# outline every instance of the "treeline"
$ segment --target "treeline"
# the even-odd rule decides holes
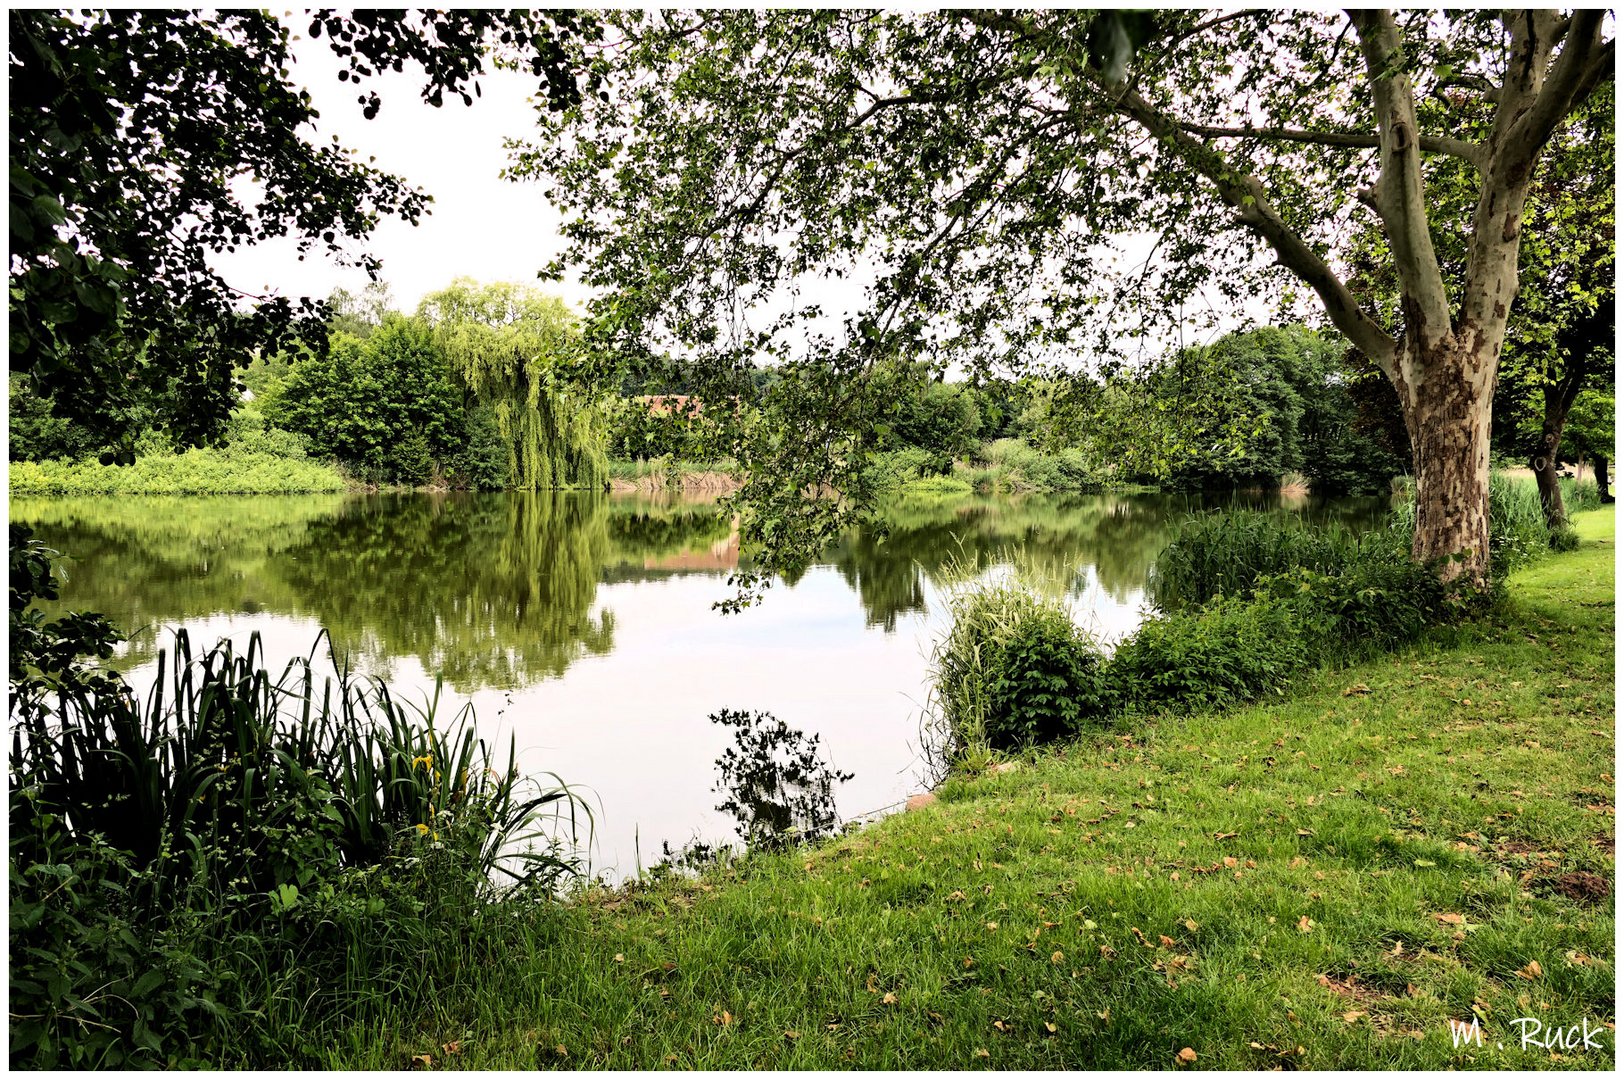
[[[137,470],[95,465],[104,449],[95,433],[56,417],[24,377],[11,377],[11,457],[14,462],[57,462],[13,470],[13,493],[334,490],[343,483],[484,490],[601,489],[611,461],[729,468],[739,433],[757,420],[781,376],[769,367],[742,372],[726,399],[705,400],[700,375],[667,358],[610,367],[586,359],[578,320],[561,300],[522,286],[461,281],[427,297],[412,315],[395,310],[385,286],[332,296],[329,345],[323,354],[282,354],[250,360],[237,373],[246,391],[220,448],[179,454],[165,432],[153,426],[136,442]],[[1178,349],[1137,367],[955,382],[902,358],[867,373],[881,389],[879,411],[861,423],[853,444],[873,461],[867,476],[878,491],[904,484],[945,494],[959,491],[1081,493],[1109,486],[1147,485],[1176,490],[1270,489],[1294,482],[1323,495],[1383,493],[1412,467],[1409,443],[1390,384],[1336,335],[1291,325],[1231,333],[1207,345]],[[1508,392],[1496,399],[1495,441],[1505,460],[1519,461],[1529,422],[1528,402]],[[1573,445],[1611,438],[1611,394],[1589,393],[1573,411]]]
[[[606,426],[609,410],[581,370],[578,320],[561,300],[522,286],[460,280],[426,298],[413,315],[394,310],[385,287],[375,287],[358,297],[339,290],[332,298],[328,347],[320,353],[285,353],[248,359],[236,372],[244,390],[220,446],[181,454],[162,428],[150,426],[135,444],[139,491],[261,491],[233,473],[264,469],[263,457],[336,463],[350,480],[364,484],[486,489],[601,488],[607,475]],[[96,431],[53,416],[50,402],[23,377],[11,377],[11,460],[54,464],[21,471],[26,491],[47,493],[133,490],[127,468],[110,464],[110,451]],[[316,490],[332,488],[325,476],[316,478]],[[180,482],[164,474],[177,469],[188,477]]]

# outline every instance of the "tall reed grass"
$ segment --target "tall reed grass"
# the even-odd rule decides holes
[[[56,596],[50,551],[12,527],[10,823],[10,1058],[12,1066],[90,1068],[221,1063],[287,1066],[316,1060],[323,1033],[338,1024],[405,1014],[476,966],[491,963],[530,899],[544,900],[576,866],[559,833],[586,811],[555,776],[548,786],[517,772],[512,743],[502,761],[477,737],[470,708],[445,717],[439,690],[420,706],[403,703],[381,682],[345,675],[318,683],[306,656],[271,674],[256,635],[240,653],[224,641],[196,656],[188,635],[179,633],[145,702],[118,676],[91,661],[108,659],[117,636],[100,616],[69,614],[47,624],[32,601]]]

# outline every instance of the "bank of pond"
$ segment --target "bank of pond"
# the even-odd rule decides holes
[[[881,529],[854,532],[757,608],[725,618],[711,610],[749,554],[715,503],[575,494],[314,496],[254,499],[12,499],[11,516],[67,558],[60,598],[36,565],[19,610],[18,543],[13,544],[13,628],[46,635],[34,663],[61,665],[74,640],[124,673],[133,698],[92,668],[38,684],[38,724],[13,748],[13,832],[35,845],[12,858],[13,908],[32,960],[19,967],[14,924],[13,991],[44,1009],[13,1028],[13,1062],[74,1065],[221,1060],[222,1044],[187,1041],[177,1017],[262,1037],[237,1044],[244,1063],[286,1053],[301,994],[316,986],[331,1018],[376,1006],[351,999],[365,971],[387,972],[391,1007],[428,995],[448,974],[411,965],[442,930],[474,942],[516,902],[543,904],[572,875],[622,882],[692,864],[731,842],[762,849],[797,845],[896,805],[952,767],[979,771],[1003,752],[1121,724],[1123,716],[1252,700],[1325,662],[1346,661],[1349,618],[1371,649],[1412,639],[1443,612],[1402,557],[1404,524],[1382,500],[1323,503],[1257,496],[1213,520],[1201,498],[1154,495],[899,500]],[[132,1018],[90,992],[109,967],[130,971],[124,990],[153,999]],[[1501,517],[1501,569],[1535,557],[1537,544]],[[124,718],[71,750],[52,720],[99,732],[109,700]],[[78,803],[145,834],[120,845]],[[126,874],[136,886],[109,908],[99,890]],[[174,908],[155,935],[134,932],[155,908]],[[459,906],[475,913],[451,928],[435,921]],[[146,970],[163,971],[167,996],[153,997]],[[110,626],[86,626],[73,611],[102,611]],[[43,900],[56,887],[73,900],[64,913]],[[291,964],[268,994],[263,975]]]

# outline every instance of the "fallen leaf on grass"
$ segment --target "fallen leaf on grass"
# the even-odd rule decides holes
[[[1440,913],[1434,915],[1434,918],[1441,923],[1448,925],[1461,926],[1465,925],[1466,920],[1463,916],[1457,913]]]
[[[1198,1055],[1191,1047],[1185,1047],[1180,1050],[1177,1055],[1177,1059],[1181,1064],[1188,1065],[1194,1063],[1197,1059]]]
[[[452,1041],[441,1045],[442,1052],[448,1056],[460,1053],[461,1049],[460,1041]]]
[[[432,1055],[426,1053],[412,1056],[410,1067],[414,1069],[424,1069],[431,1068],[433,1063]]]
[[[1528,980],[1534,980],[1540,978],[1543,973],[1541,966],[1537,961],[1531,960],[1527,965],[1516,972],[1516,975],[1520,978]]]
[[[1222,832],[1220,833],[1214,833],[1214,839],[1217,841],[1221,841],[1238,837],[1238,832]]]
[[[1371,689],[1365,684],[1359,683],[1343,689],[1342,696],[1363,695],[1367,695],[1371,693]]]
[[[984,1048],[978,1048],[973,1052],[973,1056],[979,1058],[990,1058],[990,1054],[988,1050]]]
[[[786,1029],[784,1032],[784,1037],[792,1041],[796,1040],[800,1038],[800,1033],[794,1030]]]
[[[1299,918],[1297,926],[1298,931],[1302,933],[1308,933],[1312,932],[1314,925],[1313,920],[1304,914]]]
[[[887,1006],[895,1005],[898,1001],[897,995],[893,992],[887,992],[881,999],[881,1004]]]
[[[1052,1034],[1058,1031],[1057,1025],[1051,1022],[1045,1022],[1045,1027],[1048,1032]]]
[[[720,1026],[729,1026],[732,1022],[733,1018],[730,1012],[724,1011],[717,1015],[713,1016],[712,1020],[713,1024]]]

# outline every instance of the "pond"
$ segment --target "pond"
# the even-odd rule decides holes
[[[482,735],[504,754],[511,735],[522,771],[560,776],[586,798],[596,822],[586,856],[592,873],[617,880],[659,860],[662,845],[733,840],[734,819],[718,810],[717,765],[738,732],[708,719],[723,710],[768,711],[789,727],[820,738],[819,756],[852,778],[835,786],[837,812],[847,820],[884,811],[925,787],[938,769],[920,745],[928,653],[944,627],[944,590],[957,567],[1021,562],[1044,573],[1084,627],[1108,642],[1138,625],[1149,566],[1179,520],[1212,500],[1160,494],[901,501],[887,511],[888,534],[857,529],[794,580],[776,582],[759,605],[725,616],[712,606],[733,594],[726,578],[741,562],[738,532],[713,502],[580,494],[452,494],[356,496],[12,499],[10,514],[68,557],[61,607],[104,612],[130,637],[114,664],[144,693],[175,627],[203,646],[227,635],[239,645],[258,632],[271,667],[308,654],[324,628],[342,664],[389,680],[399,696],[423,702],[440,676],[454,705],[472,701]],[[1363,528],[1383,520],[1385,500],[1318,502],[1272,495],[1226,499]]]

